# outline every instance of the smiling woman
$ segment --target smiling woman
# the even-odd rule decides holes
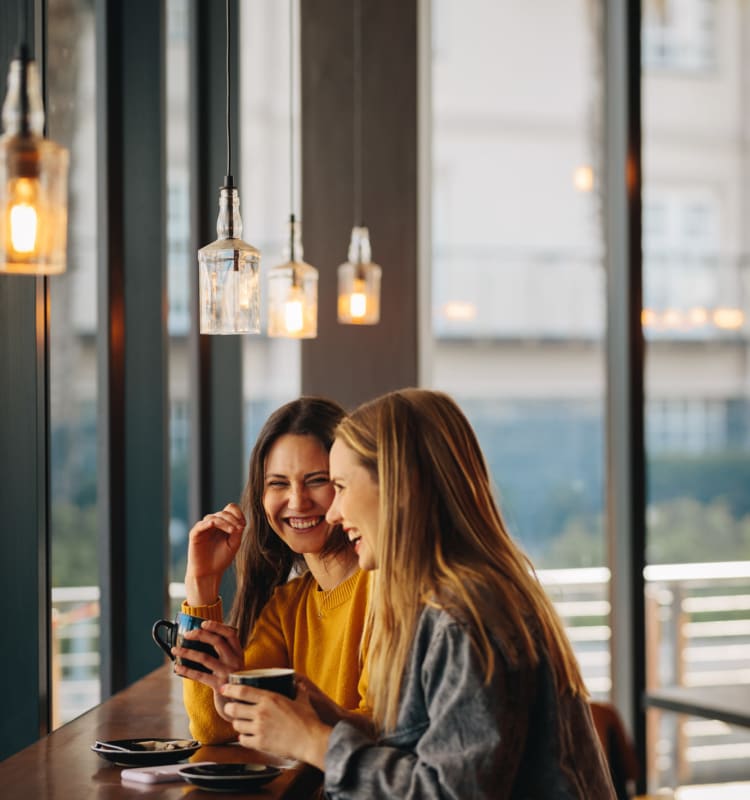
[[[270,525],[282,541],[296,554],[310,554],[313,558],[324,549],[331,529],[324,518],[333,497],[333,489],[329,478],[327,449],[316,438],[308,435],[286,434],[277,439],[269,451],[266,461],[263,501],[263,506]]]
[[[327,518],[330,523],[341,525],[355,549],[361,569],[372,570],[376,567],[377,526],[379,522],[379,493],[376,475],[361,462],[356,453],[338,439],[331,448],[332,462],[337,464],[336,472],[332,476],[332,482],[335,488],[335,498],[329,509]]]
[[[448,395],[427,390],[406,389],[386,394],[357,408],[338,425],[329,463],[337,496],[328,512],[329,522],[341,525],[358,547],[360,565],[376,571],[368,625],[368,698],[373,718],[365,720],[327,705],[302,682],[295,700],[251,686],[226,685],[220,689],[243,746],[305,761],[325,771],[325,795],[330,798],[418,798],[469,797],[478,799],[553,798],[614,800],[615,796],[594,727],[580,670],[561,622],[528,561],[505,527],[483,455],[474,432],[459,406]]]
[[[219,657],[173,648],[174,656],[189,655],[210,670],[209,674],[175,665],[175,672],[186,678],[183,697],[191,722],[191,734],[204,743],[227,741],[236,735],[224,712],[224,698],[217,692],[234,670],[266,667],[290,667],[307,676],[346,709],[356,709],[361,704],[360,645],[366,609],[367,577],[357,566],[357,555],[340,527],[325,520],[335,492],[330,480],[328,455],[336,425],[344,416],[343,408],[324,398],[304,397],[283,406],[271,415],[258,436],[250,461],[249,476],[240,504],[231,503],[195,524],[190,532],[183,612],[205,618],[202,628],[185,636],[212,644]],[[228,624],[224,623],[219,587],[223,573],[234,563],[238,587]]]

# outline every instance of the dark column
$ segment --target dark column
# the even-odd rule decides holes
[[[302,392],[330,395],[349,408],[387,390],[417,384],[417,4],[415,0],[360,0],[362,28],[363,193],[362,197],[363,223],[369,227],[374,260],[383,267],[381,320],[378,326],[339,325],[336,318],[336,267],[347,259],[348,242],[354,221],[353,172],[354,0],[305,0],[301,4],[302,204],[305,253],[320,271],[318,337],[302,344]]]
[[[641,220],[640,7],[638,3],[606,2],[603,50],[605,57],[605,171],[604,202],[607,269],[607,466],[607,503],[611,584],[612,626],[611,657],[613,686],[612,697],[634,737],[640,762],[645,769],[645,715],[641,706],[645,685],[645,609],[644,604],[645,512],[644,388],[643,384],[644,344],[641,323],[642,293]],[[639,793],[646,790],[642,777]]]
[[[150,626],[167,610],[168,546],[168,466],[167,365],[163,115],[163,5],[146,0],[100,0],[97,4],[97,105],[99,205],[99,358],[100,482],[99,489],[100,523],[102,690],[104,696],[124,687],[162,663],[163,656],[150,640]]]
[[[0,508],[3,514],[0,529],[0,581],[5,593],[4,612],[7,628],[7,644],[0,662],[0,680],[8,689],[0,718],[0,760],[34,741],[49,730],[49,662],[48,499],[49,485],[47,465],[48,437],[48,298],[47,279],[28,276],[0,275]],[[20,30],[35,31],[34,2],[5,3],[0,6],[0,103],[4,100],[9,64],[18,45]],[[39,67],[43,72],[43,59],[38,46],[33,48]]]

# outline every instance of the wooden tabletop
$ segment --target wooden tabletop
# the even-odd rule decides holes
[[[190,738],[187,717],[183,708],[181,679],[173,674],[169,665],[165,665],[75,720],[0,763],[0,796],[4,800],[86,800],[119,800],[123,798],[171,798],[175,800],[189,794],[190,800],[209,800],[258,797],[267,800],[286,798],[309,800],[317,796],[321,781],[321,772],[306,766],[287,770],[267,784],[252,793],[215,793],[181,782],[150,784],[121,783],[121,767],[110,764],[89,749],[96,740],[167,737],[174,738]],[[244,762],[267,762],[267,758],[237,745],[201,747],[189,761]]]
[[[729,724],[750,727],[750,684],[737,685],[694,687],[674,686],[648,690],[644,697],[644,704],[648,707],[655,707],[683,714],[719,720]]]

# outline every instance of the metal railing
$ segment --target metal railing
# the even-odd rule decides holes
[[[664,684],[693,686],[750,683],[750,561],[703,564],[652,565],[646,571],[647,676],[650,689]],[[749,778],[750,734],[719,722],[688,719],[652,709],[649,713],[649,772],[675,784]],[[99,595],[97,587],[53,588],[53,711],[55,726],[63,723],[99,702]],[[610,668],[609,569],[599,568],[539,570],[539,577],[556,605],[578,657],[586,683],[594,698],[608,699],[611,687]],[[173,612],[184,594],[183,584],[169,585]]]

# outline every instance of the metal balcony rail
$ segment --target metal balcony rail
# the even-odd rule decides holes
[[[750,683],[750,562],[725,562],[704,564],[651,565],[645,570],[649,652],[647,668],[650,686]],[[99,702],[99,593],[97,587],[52,588],[53,620],[53,713],[55,725],[59,725]],[[578,657],[589,690],[594,698],[607,698],[611,689],[609,641],[611,637],[609,591],[610,571],[605,567],[538,571],[538,576],[556,605]],[[666,775],[673,773],[684,782],[735,778],[750,758],[750,737],[725,725],[706,720],[680,720],[676,724],[664,720],[671,715],[664,714],[650,758],[652,768]],[[171,583],[169,589],[172,615],[177,611],[185,590],[181,583]]]

